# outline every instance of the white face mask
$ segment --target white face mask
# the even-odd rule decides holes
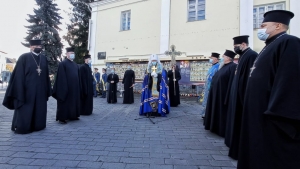
[[[257,35],[260,40],[265,41],[269,38],[270,34],[271,33],[275,31],[276,30],[276,26],[274,29],[270,31],[270,27],[271,28],[275,26],[276,25],[273,25],[268,28],[260,29],[258,29]],[[268,32],[270,33],[267,33]]]
[[[257,32],[257,36],[260,40],[265,41],[267,40],[270,35],[271,34],[266,33],[267,29],[258,29]]]
[[[68,57],[72,60],[76,59],[75,58],[75,54],[70,54],[70,57]]]
[[[90,60],[89,58],[88,63],[91,64],[92,62],[91,58]]]

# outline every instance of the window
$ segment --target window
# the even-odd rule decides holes
[[[121,31],[123,31],[130,30],[131,16],[131,11],[125,11],[121,13]]]
[[[285,8],[285,7],[284,3],[279,3],[277,4],[271,4],[262,6],[258,6],[253,8],[253,25],[254,29],[256,28],[260,28],[262,22],[264,18],[263,16],[264,14],[265,13],[272,10],[284,10]]]
[[[205,19],[205,0],[188,0],[188,21],[192,21],[203,20]]]

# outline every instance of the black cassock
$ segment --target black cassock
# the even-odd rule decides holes
[[[256,58],[258,54],[254,51],[252,49],[248,48],[240,55],[239,61],[234,78],[232,84],[229,102],[227,116],[226,128],[225,139],[225,143],[229,148],[230,146],[229,156],[235,159],[237,159],[238,150],[239,144],[240,133],[241,123],[243,108],[244,96],[248,79],[249,73],[254,61]],[[231,143],[231,139],[232,141],[233,139],[232,144]]]
[[[180,99],[179,86],[178,82],[181,78],[180,72],[177,70],[175,70],[175,80],[176,78],[175,84],[175,88],[176,96],[174,93],[174,82],[173,78],[174,79],[172,70],[169,70],[168,72],[169,84],[168,82],[169,87],[169,91],[170,105],[172,107],[177,107],[180,103]]]
[[[10,79],[8,88],[7,88],[3,102],[3,105],[9,109],[14,110],[14,114],[11,129],[17,133],[24,134],[44,129],[46,127],[47,109],[47,103],[48,99],[51,95],[51,86],[48,69],[48,65],[47,58],[41,54],[37,56],[31,53],[25,53],[19,57]],[[40,64],[41,74],[39,75],[37,71],[37,64],[41,63]]]
[[[84,64],[80,66],[80,80],[82,89],[81,106],[81,110],[80,114],[83,115],[91,115],[93,110],[93,82],[94,80],[91,69],[88,64]]]
[[[116,103],[117,101],[117,83],[119,82],[119,78],[117,74],[109,74],[107,78],[107,82],[109,85],[108,84],[107,95],[107,102],[110,103]],[[114,81],[114,83],[111,83],[111,81]]]
[[[56,120],[76,120],[80,115],[80,95],[81,91],[80,82],[80,77],[79,66],[74,62],[66,58],[60,63],[58,69],[55,84],[54,82],[53,92],[53,96],[57,101],[57,105]]]
[[[232,83],[237,65],[235,63],[231,62],[229,63],[224,65],[213,77],[208,97],[206,109],[205,117],[204,121],[205,129],[215,133],[223,137],[225,136],[226,122],[227,118],[228,102]]]
[[[240,147],[238,162],[238,169],[300,169],[300,77],[300,39],[293,36],[282,33],[272,37],[266,41],[266,48],[258,57],[254,70],[248,80],[245,97],[241,131]]]
[[[126,70],[124,76],[122,83],[124,84],[124,93],[123,104],[129,104],[134,103],[134,99],[133,86],[132,86],[135,82],[135,72],[132,70]]]

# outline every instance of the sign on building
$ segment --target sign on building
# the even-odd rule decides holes
[[[98,60],[101,60],[106,59],[106,52],[98,52]]]

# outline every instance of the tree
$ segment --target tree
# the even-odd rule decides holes
[[[42,39],[42,46],[44,50],[44,54],[46,55],[49,65],[49,74],[55,74],[57,70],[59,57],[61,57],[63,44],[61,43],[61,39],[59,35],[58,31],[60,31],[59,25],[61,24],[60,20],[62,19],[58,12],[59,10],[56,3],[53,2],[56,0],[36,0],[38,8],[34,10],[34,15],[28,15],[29,19],[26,20],[32,25],[28,26],[24,26],[28,29],[28,34],[25,38],[26,43],[22,43],[24,46],[29,47],[29,40],[34,39]]]
[[[67,25],[68,32],[66,36],[63,37],[68,43],[70,46],[75,48],[75,60],[73,60],[79,64],[80,64],[84,62],[83,56],[89,52],[87,48],[88,46],[89,25],[89,20],[91,17],[91,8],[86,4],[89,3],[96,1],[94,0],[68,0],[72,5],[73,6],[72,11],[73,12],[69,14],[70,18],[71,24]]]

